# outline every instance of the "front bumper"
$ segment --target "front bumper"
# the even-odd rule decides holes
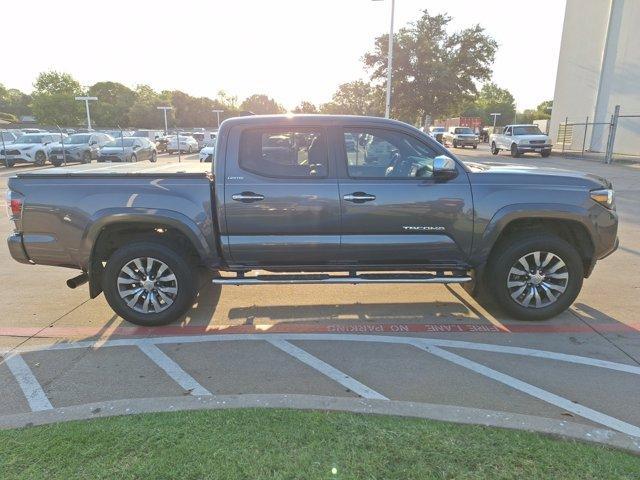
[[[24,248],[22,234],[18,233],[12,233],[7,239],[8,248],[12,258],[16,261],[22,263],[29,264],[33,263],[28,256]]]
[[[549,144],[522,144],[524,145],[519,145],[517,146],[518,150],[522,152],[533,151],[538,152],[546,150],[551,150],[553,145]]]
[[[475,139],[453,139],[453,142],[458,145],[463,146],[477,146],[479,142],[479,140]]]
[[[129,161],[125,156],[124,160],[122,155],[100,155],[98,158],[98,162],[118,162]]]

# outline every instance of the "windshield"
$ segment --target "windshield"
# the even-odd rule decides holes
[[[44,135],[34,134],[26,134],[28,135],[24,135],[20,136],[16,142],[16,143],[27,144],[38,144],[43,142],[43,139]]]
[[[67,139],[65,139],[65,143],[68,144],[85,144],[89,143],[89,142],[91,135],[81,134],[77,135],[73,135],[71,136]]]
[[[513,134],[516,135],[543,135],[538,126],[534,125],[529,125],[531,126],[521,126],[513,127]]]
[[[149,138],[149,136],[151,132],[147,131],[137,131],[131,136],[141,138]]]
[[[466,127],[462,127],[464,128],[455,128],[455,133],[458,134],[473,134],[473,132],[470,128]]]
[[[106,144],[105,146],[108,147],[122,147],[124,143],[124,147],[131,147],[135,141],[135,139],[131,138],[125,138],[123,139],[117,139]]]
[[[444,132],[446,129],[443,127],[434,127],[431,131],[434,133]]]

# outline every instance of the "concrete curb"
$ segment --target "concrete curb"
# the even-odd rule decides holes
[[[640,455],[640,438],[609,430],[582,424],[536,416],[472,408],[401,401],[305,395],[289,395],[277,394],[263,395],[248,394],[244,395],[219,395],[198,397],[190,396],[118,400],[57,408],[38,412],[0,416],[0,430],[50,424],[59,422],[156,412],[249,408],[275,408],[336,411],[420,418],[464,424],[478,425],[536,432],[568,439],[602,444],[621,449]]]

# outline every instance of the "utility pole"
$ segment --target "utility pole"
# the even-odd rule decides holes
[[[167,106],[158,106],[157,109],[159,110],[163,110],[164,113],[165,135],[168,133],[167,112],[169,110],[173,110],[173,107]]]
[[[390,118],[391,94],[392,77],[393,63],[393,53],[394,31],[394,22],[395,0],[391,0],[391,5],[390,26],[388,48],[387,82],[386,89],[386,95],[385,118]],[[374,1],[382,1],[380,0],[371,0]]]
[[[225,111],[221,109],[213,109],[212,112],[217,114],[217,127],[219,130],[220,124],[220,113],[222,113]]]
[[[89,101],[97,101],[98,99],[97,97],[79,96],[74,98],[76,100],[85,102],[87,121],[87,127],[88,131],[92,130],[91,124],[90,113],[89,105]]]

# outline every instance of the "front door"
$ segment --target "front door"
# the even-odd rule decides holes
[[[345,128],[335,136],[343,141],[344,148],[338,162],[342,221],[341,256],[343,261],[370,265],[425,266],[454,266],[464,263],[470,252],[473,222],[473,211],[470,184],[465,171],[459,164],[457,177],[446,181],[439,181],[433,178],[432,166],[434,157],[445,152],[435,142],[411,133],[394,129],[360,128]]]
[[[329,161],[326,133],[322,127],[281,127],[247,128],[236,127],[232,130],[229,141],[232,149],[227,151],[227,158],[238,157],[238,162],[230,162],[226,165],[225,180],[225,209],[227,242],[233,263],[238,266],[322,265],[335,263],[339,253],[340,227],[338,187],[334,163]]]

